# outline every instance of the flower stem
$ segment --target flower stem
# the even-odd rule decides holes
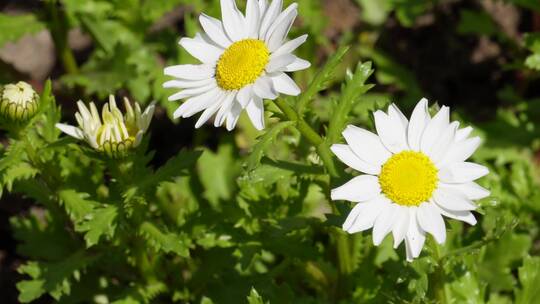
[[[300,117],[296,111],[283,99],[278,99],[274,101],[274,102],[287,117],[291,121],[295,122],[298,130],[308,141],[316,147],[318,154],[331,177],[337,177],[338,175],[334,161],[331,156],[331,152],[328,145],[325,143],[324,139],[307,124],[304,119]]]
[[[304,120],[284,99],[276,99],[275,103],[290,121],[296,122],[296,127],[301,134],[312,144],[316,147],[319,156],[331,178],[338,178],[339,176],[329,146],[323,138],[310,126]],[[347,293],[347,277],[353,270],[353,262],[351,256],[349,237],[336,228],[331,228],[330,232],[336,242],[339,276],[336,289],[336,298],[340,299]],[[339,212],[334,204],[332,204],[332,210],[334,214],[339,214]]]
[[[433,287],[432,289],[433,295],[435,299],[437,304],[445,304],[449,303],[446,291],[445,280],[446,282],[445,272],[444,272],[442,256],[440,251],[440,247],[432,237],[428,241],[433,253],[433,257],[437,263],[436,268],[430,276],[430,283]]]
[[[73,53],[68,43],[68,33],[69,25],[66,16],[60,9],[60,3],[56,0],[49,0],[47,4],[49,19],[49,29],[53,38],[58,54],[67,73],[70,74],[74,74],[78,73],[78,67]]]

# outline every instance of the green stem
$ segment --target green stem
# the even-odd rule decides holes
[[[283,99],[278,99],[274,101],[274,102],[287,117],[291,121],[295,122],[298,130],[308,141],[316,147],[318,155],[331,176],[332,177],[337,177],[338,175],[332,155],[330,150],[328,146],[322,137],[306,123],[304,119],[300,117],[296,111]]]
[[[296,126],[299,132],[312,144],[316,147],[318,155],[329,173],[331,178],[337,178],[339,175],[334,162],[330,148],[323,138],[312,128],[305,121],[284,99],[276,99],[275,103],[290,121],[296,122]],[[351,256],[349,237],[338,229],[331,229],[331,233],[336,243],[339,274],[336,291],[336,298],[340,299],[347,293],[348,276],[353,270],[353,262]],[[332,204],[332,209],[334,214],[340,214],[335,205],[336,204]]]
[[[68,74],[76,74],[79,70],[73,53],[68,44],[68,33],[69,25],[66,16],[59,8],[59,4],[57,0],[48,0],[47,5],[49,16],[49,28],[59,56],[65,69]]]
[[[428,241],[433,253],[433,257],[437,263],[436,269],[434,271],[430,276],[431,277],[430,282],[433,287],[432,291],[435,299],[438,304],[445,304],[449,303],[446,291],[445,280],[446,282],[445,272],[444,272],[442,256],[440,251],[440,247],[432,237]]]

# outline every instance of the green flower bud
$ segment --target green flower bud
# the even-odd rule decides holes
[[[0,88],[0,115],[3,120],[11,122],[24,122],[34,116],[38,109],[40,100],[39,96],[29,84],[21,81],[15,84],[9,84]]]

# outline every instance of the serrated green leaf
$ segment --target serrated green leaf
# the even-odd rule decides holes
[[[78,276],[78,272],[94,259],[81,252],[77,252],[72,255],[58,262],[48,263],[30,262],[19,267],[18,271],[22,274],[30,275],[31,279],[22,281],[17,284],[17,288],[20,292],[19,299],[22,303],[28,303],[39,298],[46,293],[50,294],[54,299],[59,300],[62,295],[70,294],[71,290],[71,281]]]
[[[76,224],[75,230],[79,232],[86,232],[84,237],[86,242],[86,246],[90,247],[98,243],[102,236],[107,236],[111,238],[113,237],[116,227],[116,218],[118,214],[117,206],[109,205],[108,206],[95,209],[89,214],[85,216],[85,220],[77,225]]]
[[[316,75],[309,85],[307,89],[298,97],[297,106],[296,104],[298,113],[303,113],[305,109],[308,104],[315,96],[319,92],[327,87],[334,76],[336,70],[338,66],[342,61],[349,48],[348,46],[342,46],[330,57],[324,66]]]
[[[356,68],[354,74],[348,73],[345,83],[341,90],[341,94],[337,104],[334,109],[330,119],[327,140],[331,143],[337,142],[348,120],[350,113],[363,95],[373,86],[365,83],[374,71],[371,62],[364,63],[359,63]]]
[[[530,257],[530,256],[524,259],[523,264],[519,269],[519,277],[521,288],[516,291],[516,304],[534,304],[540,302],[540,257]]]
[[[185,234],[165,233],[163,232],[153,224],[148,222],[144,222],[140,227],[139,231],[141,234],[156,251],[162,251],[166,253],[175,253],[180,256],[185,257],[189,257],[189,248],[191,245],[191,240]]]
[[[512,263],[518,260],[523,256],[525,256],[531,246],[531,239],[528,235],[507,233],[503,237],[496,242],[486,246],[484,259],[479,265],[479,276],[480,280],[489,283],[491,288],[495,290],[512,290],[515,284],[515,280],[511,273],[510,267]],[[512,250],[508,250],[508,248],[512,248]]]
[[[44,24],[37,20],[37,18],[33,15],[8,15],[0,13],[0,47],[9,42],[15,41],[23,37],[24,35],[36,33],[45,28]]]
[[[94,201],[88,200],[89,195],[85,193],[80,193],[72,189],[66,189],[64,190],[60,190],[58,193],[60,200],[67,212],[70,217],[76,224],[82,222],[87,216],[91,215],[92,211],[97,207],[99,203]]]
[[[276,138],[279,134],[282,131],[286,128],[293,125],[295,123],[290,121],[285,121],[287,122],[282,122],[278,123],[271,128],[263,134],[253,148],[246,162],[247,170],[250,171],[254,169],[259,165],[265,151]]]

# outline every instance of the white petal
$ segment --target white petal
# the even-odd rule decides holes
[[[82,130],[76,127],[69,125],[61,123],[59,123],[55,124],[56,127],[66,134],[72,137],[79,139],[83,139],[84,137]]]
[[[290,78],[287,74],[283,73],[280,73],[276,76],[272,76],[271,78],[273,82],[274,87],[277,92],[282,93],[287,95],[296,96],[300,94],[301,92],[300,88],[297,86],[293,79]]]
[[[182,65],[170,66],[164,69],[164,74],[170,76],[182,79],[189,80],[201,80],[210,78],[214,76],[215,70],[213,66],[203,64],[197,65],[187,64]]]
[[[387,159],[392,155],[383,145],[378,136],[366,130],[356,127],[352,125],[348,125],[346,129],[342,133],[347,142],[357,156],[358,155],[362,160],[376,166],[380,166],[385,163]]]
[[[238,9],[234,0],[221,0],[222,21],[225,31],[230,39],[233,41],[238,41],[243,39],[247,37],[247,30],[245,24],[244,16],[242,14]]]
[[[451,189],[445,188],[438,188],[433,193],[433,199],[436,204],[443,208],[448,210],[461,211],[467,211],[476,209],[476,205],[471,201],[463,194]]]
[[[276,51],[282,44],[288,33],[298,13],[297,8],[298,4],[293,3],[282,12],[270,28],[265,36],[265,40],[269,50],[272,52]]]
[[[420,142],[426,126],[427,126],[431,119],[428,110],[428,102],[426,98],[422,98],[418,103],[413,111],[412,115],[408,125],[408,140],[409,146],[412,150],[419,151],[420,149]]]
[[[209,84],[215,82],[215,78],[207,78],[209,79],[197,80],[170,80],[164,83],[163,86],[165,88],[178,88],[183,89],[201,87]]]
[[[245,22],[249,37],[257,39],[259,31],[261,20],[261,15],[258,0],[248,0],[246,6],[246,17]]]
[[[408,150],[408,146],[406,142],[406,138],[405,129],[401,122],[399,117],[395,116],[391,117],[385,113],[379,110],[374,113],[374,117],[375,121],[376,129],[381,141],[388,150],[394,153],[398,153],[404,150]]]
[[[462,193],[470,200],[475,200],[482,199],[490,195],[490,191],[473,182],[464,183],[450,184],[440,182],[439,185],[440,188],[445,188]]]
[[[244,109],[251,100],[253,95],[253,85],[247,85],[238,91],[237,98],[238,101],[242,107]]]
[[[372,236],[373,244],[376,246],[380,245],[383,240],[387,234],[391,232],[392,228],[397,217],[400,211],[398,204],[387,204],[381,207],[381,211],[375,221],[373,228]]]
[[[407,253],[407,260],[411,261],[413,258],[417,258],[420,254],[424,244],[425,240],[425,233],[419,226],[417,220],[417,207],[409,207],[410,216],[409,219],[409,225],[407,234],[405,238],[406,247]]]
[[[212,63],[217,61],[223,52],[223,50],[213,45],[206,42],[199,36],[198,38],[182,38],[179,43],[187,52],[200,61],[204,63]]]
[[[278,71],[283,71],[284,68],[295,61],[297,57],[295,55],[289,54],[282,54],[284,55],[277,56],[273,56],[271,57],[269,62],[266,66],[265,69],[268,73],[272,73]]]
[[[449,123],[449,107],[443,106],[440,110],[430,121],[427,125],[422,136],[420,144],[420,148],[422,152],[429,151],[439,138],[442,132],[448,127]]]
[[[382,192],[377,177],[369,175],[361,175],[355,177],[343,185],[339,187],[335,188],[331,190],[331,200],[346,200],[354,202],[366,201],[371,199],[375,197]]]
[[[266,34],[270,27],[276,19],[280,13],[282,9],[283,4],[282,0],[273,0],[270,5],[265,11],[263,19],[261,25],[259,33],[259,39],[263,40],[266,36]]]
[[[392,232],[394,240],[394,248],[397,248],[404,239],[408,230],[409,223],[410,221],[409,216],[409,212],[408,207],[406,207],[395,204],[398,208],[398,212],[397,217],[394,222],[394,224],[392,228]]]
[[[399,120],[401,123],[406,133],[406,131],[408,127],[408,121],[404,114],[401,111],[393,102],[389,107],[388,110],[388,114],[391,118],[395,120]]]
[[[253,90],[255,94],[261,98],[266,99],[270,99],[272,100],[278,97],[278,94],[275,89],[272,81],[269,77],[265,76],[260,76],[254,84],[253,86]]]
[[[218,127],[222,126],[226,119],[233,105],[233,102],[236,96],[236,92],[227,92],[225,96],[225,98],[214,120],[214,127]]]
[[[456,141],[451,145],[450,146],[447,151],[443,158],[437,163],[438,167],[444,167],[445,165],[457,162],[463,162],[469,158],[476,150],[480,146],[481,140],[479,137],[469,138],[464,140]]]
[[[258,0],[260,14],[261,20],[264,16],[266,12],[268,7],[268,3],[267,0]]]
[[[443,219],[439,211],[433,203],[422,203],[417,210],[417,214],[418,222],[421,228],[425,231],[433,235],[436,241],[440,244],[444,243],[446,239],[446,233],[445,224]]]
[[[264,117],[264,107],[262,99],[256,96],[253,96],[252,100],[248,104],[246,108],[247,114],[254,126],[257,130],[263,130],[265,126]]]
[[[358,203],[353,209],[349,215],[343,226],[344,230],[351,234],[363,231],[371,228],[374,224],[377,217],[380,213],[383,207],[390,204],[390,201],[383,196],[380,195],[365,203]]]
[[[310,62],[303,59],[297,57],[294,62],[286,66],[284,70],[282,71],[288,72],[292,72],[306,69],[310,67],[311,65],[311,63]]]
[[[468,211],[455,211],[444,209],[437,205],[435,205],[435,206],[441,214],[449,218],[450,218],[465,222],[471,225],[475,225],[477,222],[472,212]]]
[[[204,14],[201,14],[199,18],[201,25],[205,32],[213,42],[220,46],[224,48],[228,48],[232,43],[232,42],[227,36],[224,30],[222,22],[217,19]]]
[[[439,178],[442,182],[451,183],[464,183],[468,182],[473,181],[486,175],[490,172],[486,167],[475,163],[467,162],[462,162],[458,163],[454,163],[439,170]]]
[[[308,35],[306,34],[287,42],[277,49],[272,55],[273,56],[277,56],[291,53],[295,50],[307,40]]]
[[[220,107],[225,96],[223,93],[221,96],[220,94],[220,99],[215,100],[215,104],[205,110],[204,111],[199,118],[195,125],[195,128],[199,128],[208,121],[209,118],[217,112]]]
[[[455,134],[459,126],[459,122],[451,122],[448,126],[439,136],[434,145],[426,151],[423,152],[430,157],[432,161],[436,163],[443,158],[446,154],[448,150],[452,145],[454,141]]]
[[[174,112],[173,117],[176,118],[182,117],[184,118],[189,117],[200,111],[209,107],[217,101],[217,97],[220,93],[222,91],[216,88],[215,89],[194,97],[188,99]]]
[[[471,133],[473,129],[473,128],[469,126],[470,127],[463,128],[457,131],[455,139],[456,142],[459,142],[466,139]]]
[[[234,129],[238,120],[242,110],[242,106],[236,101],[233,101],[233,106],[232,106],[230,111],[228,114],[226,122],[226,127],[228,131],[230,131]]]
[[[172,95],[167,99],[170,101],[174,101],[187,98],[188,97],[192,97],[200,95],[206,92],[208,92],[216,88],[217,88],[217,83],[213,82],[210,82],[210,83],[204,86],[187,89],[185,89],[179,92]]]
[[[369,174],[376,175],[380,174],[380,166],[372,165],[364,161],[358,157],[348,145],[340,144],[335,144],[331,146],[332,152],[344,163],[348,166],[358,171]]]

